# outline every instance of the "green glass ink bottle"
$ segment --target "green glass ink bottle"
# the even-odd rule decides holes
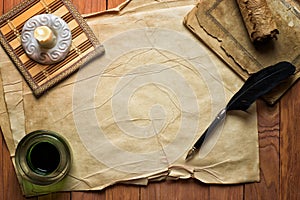
[[[71,149],[67,141],[63,137],[56,133],[51,131],[45,130],[38,130],[30,133],[25,136],[19,143],[16,150],[15,158],[15,162],[17,169],[23,178],[32,183],[38,185],[48,185],[56,183],[63,179],[66,176],[70,169],[72,161]]]

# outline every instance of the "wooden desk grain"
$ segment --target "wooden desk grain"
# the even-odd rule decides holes
[[[285,200],[289,199],[293,200],[300,199],[300,125],[300,85],[298,81],[294,86],[274,107],[270,107],[260,100],[257,102],[258,116],[259,140],[261,179],[260,183],[254,183],[234,185],[207,185],[195,180],[168,181],[150,184],[146,187],[118,185],[110,187],[102,191],[92,192],[71,192],[57,193],[28,199],[35,200],[109,200],[113,199],[130,200],[176,199],[192,200],[193,199],[229,199],[236,200],[263,199],[272,200],[281,199]],[[25,199],[22,195],[16,177],[2,134],[0,134],[0,200],[18,200]],[[81,13],[88,13],[107,9],[115,6],[125,0],[73,0],[73,2]],[[11,9],[14,5],[18,4],[21,0],[0,0],[0,15]]]

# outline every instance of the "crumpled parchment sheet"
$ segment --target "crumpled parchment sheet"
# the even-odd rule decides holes
[[[193,177],[207,183],[219,183],[228,184],[255,181],[259,181],[259,165],[256,108],[253,104],[248,113],[240,112],[230,112],[225,121],[206,144],[204,150],[192,160],[188,162],[184,161],[187,151],[200,136],[218,112],[244,82],[187,30],[182,23],[184,17],[195,5],[195,1],[140,1],[131,1],[121,12],[90,16],[87,21],[105,48],[105,54],[89,63],[72,76],[38,99],[35,98],[17,70],[2,50],[0,68],[3,87],[3,98],[1,98],[1,115],[10,119],[1,118],[1,126],[13,160],[16,145],[25,134],[38,129],[47,129],[60,133],[68,140],[72,148],[74,160],[71,171],[64,181],[49,188],[39,187],[19,179],[25,194],[29,196],[51,191],[98,190],[119,182],[139,184],[147,184],[148,181],[168,178],[188,178]]]

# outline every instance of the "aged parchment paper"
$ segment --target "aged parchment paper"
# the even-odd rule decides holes
[[[188,29],[196,35],[230,67],[245,80],[252,74],[263,68],[281,61],[288,61],[292,63],[296,66],[296,72],[295,76],[291,78],[264,98],[269,104],[273,104],[277,102],[280,97],[290,88],[299,77],[300,59],[300,8],[299,1],[295,0],[266,0],[269,6],[280,33],[277,37],[277,39],[256,48],[251,41],[249,37],[246,29],[243,23],[243,19],[239,10],[236,0],[225,0],[221,1],[215,0],[203,0],[198,3],[188,14],[185,18],[184,24],[188,27]]]
[[[29,196],[54,191],[87,190],[98,190],[119,182],[146,184],[152,180],[187,178],[195,178],[206,183],[217,183],[226,184],[259,181],[259,167],[256,110],[255,104],[250,108],[248,113],[240,112],[230,112],[225,121],[208,141],[199,155],[189,162],[184,161],[187,151],[203,132],[218,112],[244,82],[189,32],[182,23],[185,15],[195,6],[196,2],[190,0],[172,1],[136,0],[131,2],[120,12],[95,15],[87,18],[88,23],[105,48],[105,54],[87,64],[76,74],[60,84],[38,99],[34,97],[31,91],[5,53],[1,49],[1,74],[3,86],[3,98],[1,98],[1,125],[13,162],[15,147],[25,134],[38,129],[47,129],[60,133],[69,141],[73,151],[74,160],[71,171],[64,181],[50,187],[36,186],[19,179],[25,194]]]

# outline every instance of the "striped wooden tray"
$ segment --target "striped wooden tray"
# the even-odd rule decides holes
[[[104,52],[104,49],[97,39],[88,25],[69,0],[26,0],[17,6],[12,10],[0,18],[0,43],[17,67],[29,85],[36,97],[40,96],[46,91],[79,69],[79,67],[90,59],[95,55]],[[20,38],[23,26],[28,19],[36,15],[45,13],[50,13],[60,17],[67,22],[72,34],[72,46],[70,51],[66,58],[59,63],[52,65],[41,65],[28,57],[22,47]]]

